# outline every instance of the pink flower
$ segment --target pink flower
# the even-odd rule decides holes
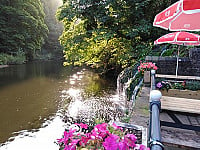
[[[80,140],[81,139],[72,139],[71,142],[72,145],[76,145]]]
[[[151,62],[148,62],[144,63],[140,63],[140,66],[138,68],[139,73],[140,71],[149,70],[153,69],[156,70],[158,69],[156,65]]]
[[[134,134],[128,134],[124,136],[127,138],[129,138],[132,142],[136,142],[137,138]]]
[[[103,132],[107,131],[107,128],[108,124],[106,123],[101,123],[103,124],[98,124],[93,128],[99,132]]]
[[[87,124],[79,123],[81,124],[76,123],[75,124],[80,126],[82,128],[87,129],[88,127],[88,125]]]
[[[129,149],[128,145],[123,141],[124,142],[119,142],[118,147],[119,145],[119,150],[125,150]]]
[[[126,150],[135,148],[135,150],[150,150],[143,145],[135,144],[136,140],[137,140],[136,136],[132,134],[128,134],[122,137],[119,137],[125,134],[120,126],[119,128],[114,122],[111,128],[105,123],[103,123],[101,124],[96,125],[92,131],[88,133],[81,133],[75,134],[73,133],[77,130],[70,129],[69,131],[65,131],[64,134],[63,138],[59,139],[57,139],[60,146],[60,149],[67,150],[76,150],[77,148],[84,147],[95,147],[95,146],[103,148],[103,146],[105,150]],[[85,124],[76,124],[81,126],[84,128],[86,127]],[[120,136],[114,134],[115,133],[116,133],[120,135]]]
[[[116,131],[118,129],[122,131],[123,131],[123,128],[118,126],[114,123],[112,125]]]
[[[64,143],[66,145],[68,143],[69,137],[70,139],[73,135],[73,133],[77,130],[74,130],[70,129],[69,132],[65,131],[64,134],[63,138],[59,139],[57,139],[58,143]]]
[[[140,150],[150,150],[150,148],[148,148],[145,146],[141,144],[140,146]]]
[[[154,66],[153,69],[156,70],[159,68],[156,66]]]
[[[131,134],[126,134],[128,135],[125,135],[124,141],[129,147],[134,148],[136,146],[135,141],[136,143],[137,137],[135,135]]]
[[[117,150],[119,146],[118,145],[118,144],[120,137],[116,135],[112,134],[110,134],[105,140],[105,142],[103,142],[103,147],[104,145],[105,150]]]
[[[64,149],[65,150],[76,150],[76,146],[74,145],[66,145]]]
[[[96,125],[92,131],[91,130],[92,135],[93,135],[97,138],[103,138],[109,134],[109,131],[107,129],[108,124],[107,123],[104,123]]]
[[[160,82],[159,81],[156,85],[156,87],[161,88],[162,87],[162,83]]]
[[[90,136],[82,136],[79,143],[81,146],[85,146],[90,139]]]

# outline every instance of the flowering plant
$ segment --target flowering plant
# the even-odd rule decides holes
[[[57,139],[58,143],[60,146],[60,150],[150,150],[150,149],[143,145],[136,144],[137,137],[135,135],[131,134],[125,134],[125,133],[121,127],[119,127],[115,124],[109,125],[106,123],[101,123],[103,124],[98,124],[89,132],[83,133],[85,132],[76,132],[76,129],[74,129],[70,128],[69,131],[65,131],[64,134],[63,138],[59,139]],[[75,124],[81,127],[80,128],[84,129],[88,128],[87,124],[86,124],[80,123],[82,124]]]
[[[157,70],[158,68],[156,65],[151,62],[143,62],[145,63],[140,63],[140,66],[138,68],[138,72],[141,72],[143,75],[144,71],[150,71],[152,69]]]
[[[170,82],[164,81],[160,81],[156,83],[156,88],[160,89],[158,90],[162,90],[166,89],[167,91],[172,88],[172,86]]]

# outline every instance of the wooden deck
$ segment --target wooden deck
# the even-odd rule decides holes
[[[161,101],[161,105],[162,111],[160,114],[161,130],[162,138],[163,142],[173,146],[174,145],[178,146],[183,147],[188,150],[195,150],[200,149],[200,100],[194,99],[178,98],[176,97],[162,96]]]
[[[162,110],[160,114],[161,132],[162,136],[162,140],[165,146],[167,144],[172,146],[173,148],[176,146],[181,147],[188,150],[195,150],[200,149],[200,98],[199,96],[188,99],[187,98],[173,97],[172,96],[173,94],[166,96],[162,96],[161,101],[161,108]],[[194,76],[184,76],[166,75],[156,74],[156,77],[167,78],[167,79],[196,80],[200,81],[200,77]],[[182,95],[181,93],[181,97],[185,94],[184,90]],[[174,93],[174,97],[175,96],[178,93]]]
[[[175,111],[184,112],[200,114],[200,100],[194,99],[179,98],[175,97],[162,96],[161,101],[161,109]]]

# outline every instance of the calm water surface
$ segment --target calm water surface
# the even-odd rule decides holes
[[[46,149],[51,150],[55,150],[59,147],[54,143],[56,139],[61,137],[65,127],[63,120],[63,114],[67,109],[69,115],[74,117],[82,115],[89,117],[93,117],[100,113],[95,113],[95,110],[105,112],[104,109],[110,108],[106,111],[112,112],[115,108],[114,103],[119,104],[118,98],[116,98],[115,83],[108,79],[104,79],[100,77],[95,73],[86,69],[82,68],[63,67],[61,62],[38,62],[24,65],[18,65],[0,69],[0,145],[0,150],[42,150]],[[109,105],[112,107],[107,107]]]

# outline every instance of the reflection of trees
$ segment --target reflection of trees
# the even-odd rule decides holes
[[[69,102],[71,104],[64,105],[68,107],[66,108],[65,106],[65,108],[67,112],[66,122],[71,122],[69,118],[73,117],[83,122],[94,121],[94,119],[103,120],[105,121],[116,120],[116,118],[121,118],[123,113],[122,112],[119,108],[118,104],[112,101],[112,97],[115,93],[115,88],[114,84],[112,84],[111,80],[107,80],[102,78],[96,73],[89,71],[85,70],[76,74],[72,75],[68,82],[70,82],[70,79],[74,81],[70,90],[66,90],[67,95],[65,95],[66,99],[65,101]],[[79,92],[74,92],[79,89]],[[70,91],[72,92],[70,95]]]
[[[87,97],[94,96],[98,96],[103,94],[101,93],[104,87],[103,84],[105,84],[103,80],[101,79],[100,78],[98,75],[91,75],[93,76],[88,76],[84,78],[83,77],[83,81],[86,85],[84,87],[84,95],[82,95],[86,98]],[[84,81],[88,80],[87,81],[87,82]]]
[[[11,66],[9,67],[0,69],[0,78],[1,78],[0,82],[1,88],[6,85],[19,82],[35,77],[46,77],[51,78],[58,79],[62,78],[61,74],[63,74],[65,76],[71,76],[69,75],[76,71],[71,66],[63,68],[65,67],[62,66],[62,62],[59,62],[49,61],[47,62],[40,62],[30,63],[22,65]]]
[[[83,77],[81,80],[78,80],[77,79],[75,87],[76,86],[84,92],[80,93],[82,94],[83,99],[88,99],[86,98],[97,96],[95,97],[100,97],[105,95],[109,93],[106,92],[109,92],[110,89],[115,87],[114,82],[113,85],[109,82],[113,82],[110,80],[108,80],[104,79],[96,73],[89,71],[84,71]],[[80,76],[79,74],[78,76]]]

